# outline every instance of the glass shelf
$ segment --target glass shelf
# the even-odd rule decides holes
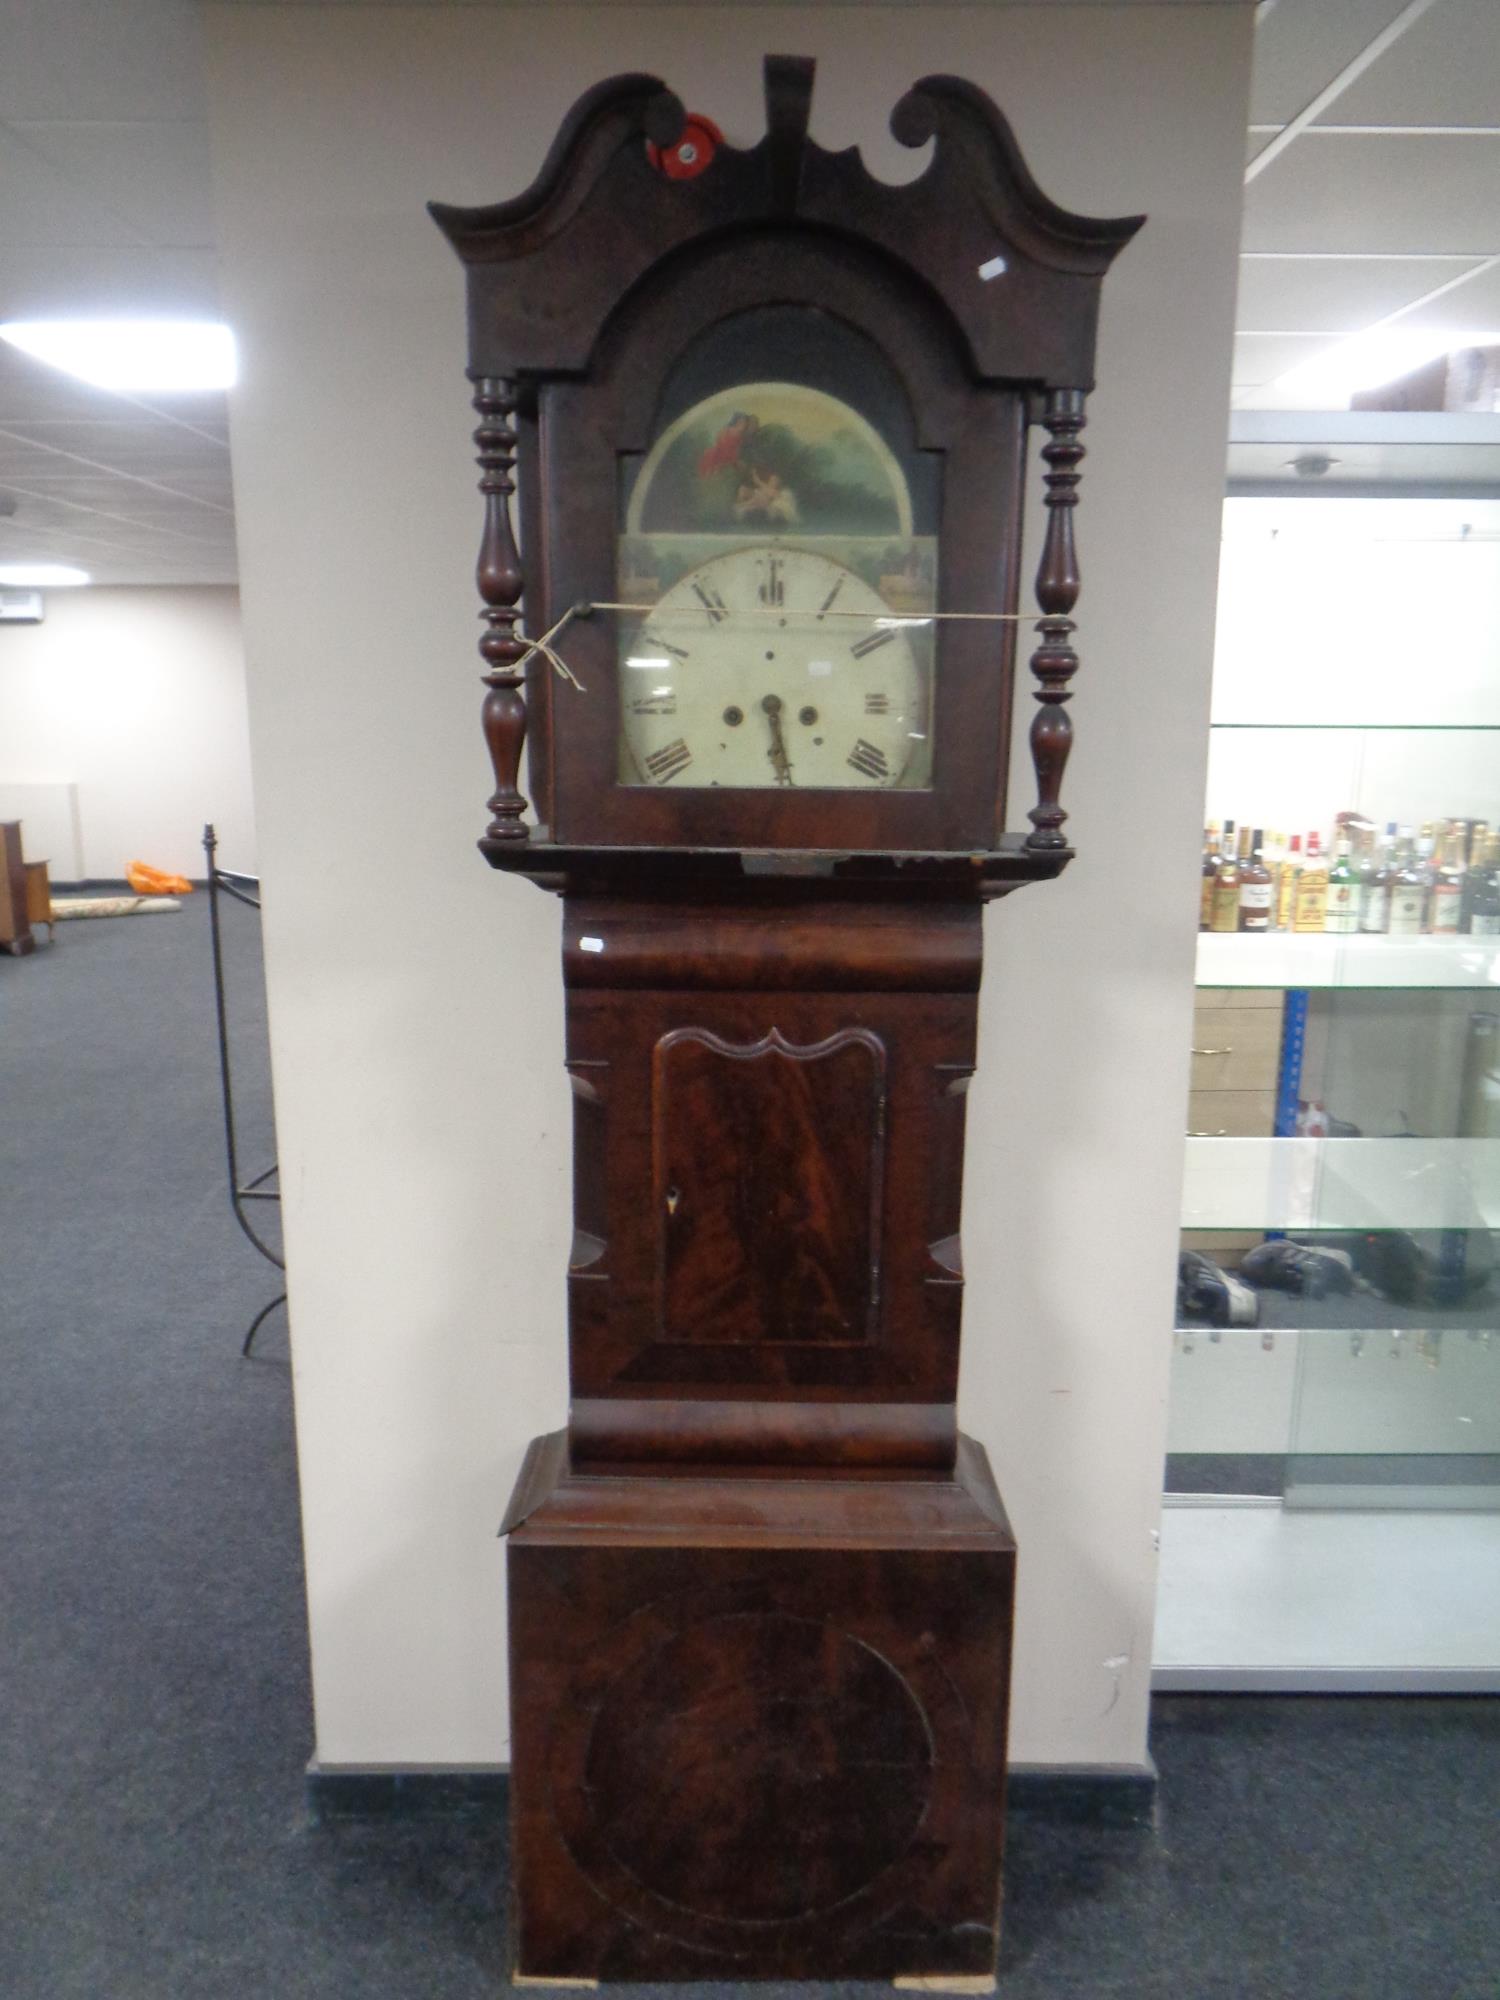
[[[1500,1338],[1489,1329],[1277,1328],[1274,1332],[1260,1328],[1180,1329],[1174,1334],[1168,1479],[1176,1494],[1264,1496],[1289,1509],[1361,1508],[1490,1511],[1500,1507]]]
[[[1187,1139],[1181,1223],[1184,1229],[1385,1230],[1500,1228],[1500,1145],[1490,1139],[1348,1139],[1212,1137]]]
[[[1198,933],[1196,985],[1211,988],[1486,990],[1500,988],[1500,937],[1463,935],[1434,937],[1347,936],[1323,933]]]
[[[1327,732],[1341,732],[1346,736],[1363,736],[1372,730],[1391,730],[1430,737],[1434,732],[1451,736],[1467,736],[1488,730],[1500,730],[1500,722],[1352,722],[1346,718],[1338,722],[1209,722],[1209,730],[1323,730]]]

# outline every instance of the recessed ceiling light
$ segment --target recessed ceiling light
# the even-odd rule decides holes
[[[1500,332],[1420,329],[1378,328],[1350,337],[1277,378],[1274,386],[1294,394],[1300,400],[1316,396],[1322,398],[1322,408],[1345,409],[1355,393],[1388,384],[1444,354],[1500,343]]]
[[[73,587],[87,585],[91,580],[88,572],[70,565],[41,562],[0,563],[0,587],[37,588]]]
[[[213,391],[230,387],[236,379],[235,342],[229,326],[217,322],[134,319],[15,321],[0,324],[0,338],[43,361],[96,386],[122,392],[179,393]]]

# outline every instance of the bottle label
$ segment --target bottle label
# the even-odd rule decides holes
[[[1321,874],[1311,875],[1305,872],[1297,888],[1293,929],[1298,932],[1323,931],[1327,896],[1327,878]]]
[[[1438,882],[1433,891],[1431,914],[1431,928],[1434,933],[1456,934],[1460,925],[1461,893],[1457,884]]]
[[[1327,892],[1324,927],[1327,932],[1346,934],[1355,931],[1358,926],[1359,893],[1357,884],[1350,882],[1331,881]]]
[[[1384,885],[1366,887],[1361,909],[1360,926],[1361,931],[1371,933],[1386,933],[1390,920],[1390,895],[1388,887]]]
[[[1389,930],[1391,935],[1420,935],[1423,929],[1424,893],[1419,886],[1398,884],[1391,891]]]
[[[1234,931],[1237,927],[1239,892],[1237,881],[1226,885],[1222,882],[1215,886],[1212,906],[1211,929],[1217,932]]]
[[[1242,884],[1239,893],[1239,928],[1243,931],[1264,931],[1269,929],[1274,886],[1268,881],[1264,883],[1247,882]]]

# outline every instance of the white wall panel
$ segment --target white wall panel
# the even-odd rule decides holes
[[[1144,1747],[1193,967],[1195,892],[1251,19],[1240,7],[718,8],[651,7],[207,9],[225,302],[243,342],[233,419],[291,1298],[319,1754],[327,1763],[484,1764],[506,1756],[502,1568],[494,1531],[527,1438],[563,1420],[569,1097],[562,1072],[557,906],[528,884],[491,877],[473,852],[489,782],[478,729],[472,556],[480,520],[470,470],[462,274],[422,203],[493,201],[528,182],[573,97],[613,70],[655,69],[742,144],[761,136],[760,56],[787,47],[819,58],[813,132],[827,146],[866,142],[876,171],[913,170],[885,130],[890,107],[916,76],[947,68],[977,78],[1005,105],[1047,194],[1083,211],[1148,210],[1152,219],[1107,282],[1083,502],[1079,742],[1066,788],[1083,857],[1058,886],[1025,891],[992,912],[966,1208],[970,1281],[962,1418],[990,1446],[1023,1549],[1013,1752],[1020,1760],[1138,1764]],[[1022,728],[1014,819],[1030,801]]]
[[[0,787],[71,784],[77,788],[77,850],[83,876],[118,879],[131,858],[196,878],[203,874],[202,828],[211,819],[220,828],[222,864],[250,872],[256,868],[239,606],[232,588],[139,588],[49,591],[41,625],[0,627]],[[25,836],[27,852],[42,856],[41,829]],[[53,874],[62,875],[60,856],[53,854]]]

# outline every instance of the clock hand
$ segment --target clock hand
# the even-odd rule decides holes
[[[761,705],[769,720],[771,735],[771,746],[767,754],[775,770],[778,783],[784,785],[792,784],[791,767],[784,741],[781,722],[781,711],[783,706],[780,696],[769,694],[763,698]]]

